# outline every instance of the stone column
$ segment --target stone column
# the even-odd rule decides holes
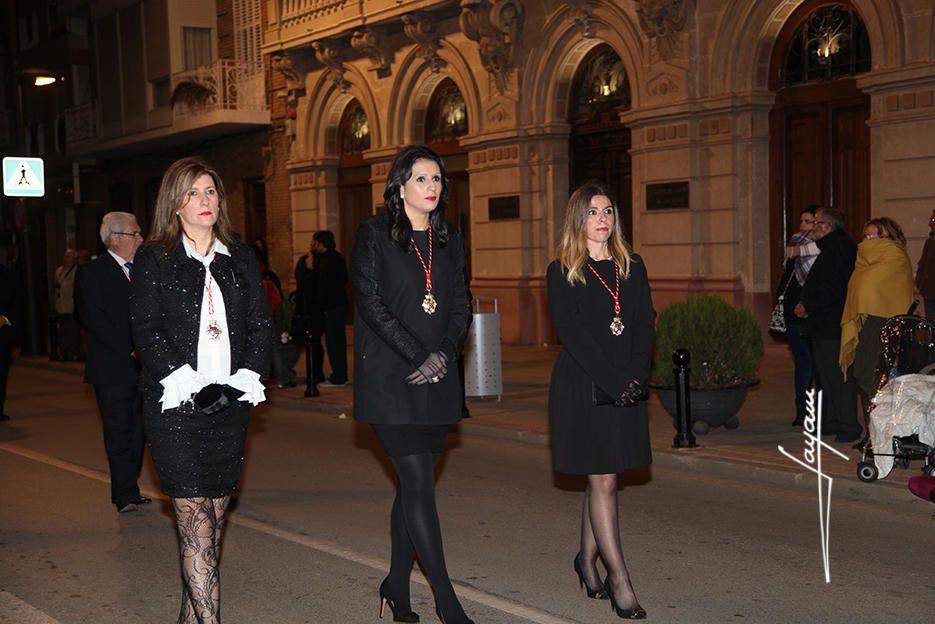
[[[735,305],[768,309],[771,299],[768,245],[769,241],[769,198],[768,191],[769,135],[768,115],[774,97],[768,93],[752,93],[694,100],[686,104],[622,112],[620,119],[632,129],[633,213],[634,248],[645,258],[653,282],[655,307],[662,308],[693,293],[717,293]],[[689,207],[660,208],[647,206],[647,185],[688,183]]]
[[[909,239],[908,250],[913,263],[917,262],[928,233],[928,219],[935,206],[935,151],[932,147],[935,143],[935,62],[907,68],[874,72],[858,79],[858,86],[871,95],[870,130],[871,216],[887,216],[898,222]]]
[[[295,162],[290,163],[287,167],[289,174],[292,217],[292,244],[294,260],[308,251],[311,238],[315,231],[325,229],[336,231],[339,222],[338,165],[338,157]]]

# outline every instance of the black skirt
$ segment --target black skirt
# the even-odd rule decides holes
[[[205,497],[218,498],[231,494],[239,478],[243,463],[244,445],[249,417],[250,403],[239,401],[217,414],[206,416],[190,403],[162,412],[157,393],[145,392],[143,402],[144,428],[163,493],[172,498],[186,498]]]
[[[428,453],[435,454],[441,453],[444,449],[445,441],[450,425],[429,425],[407,424],[394,425],[372,424],[372,429],[389,457],[395,457]]]

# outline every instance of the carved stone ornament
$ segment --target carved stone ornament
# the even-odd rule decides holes
[[[598,19],[594,17],[593,12],[586,8],[575,10],[572,19],[573,24],[581,29],[583,38],[588,39],[595,37],[597,28],[600,23]]]
[[[509,76],[514,66],[514,53],[518,49],[524,21],[524,9],[520,0],[461,0],[460,28],[467,38],[477,42],[482,63],[493,79],[499,92],[504,94]]]
[[[445,63],[438,54],[440,45],[436,36],[435,25],[433,21],[419,15],[408,13],[401,16],[406,35],[415,42],[418,48],[417,56],[430,64],[432,72],[437,73]]]
[[[301,88],[302,84],[302,77],[294,65],[293,60],[288,54],[281,54],[272,56],[272,68],[283,75],[287,82],[287,88],[292,89]]]
[[[312,46],[315,51],[316,59],[325,66],[332,81],[335,85],[343,91],[345,91],[350,87],[350,83],[344,78],[345,68],[343,64],[343,58],[339,50],[334,43],[326,42],[313,42]]]
[[[658,52],[663,61],[669,62],[677,55],[679,42],[679,35],[684,31],[687,21],[689,10],[689,0],[641,0],[637,13],[641,28],[646,36],[650,39],[655,39]]]
[[[375,70],[380,77],[385,77],[389,75],[389,70],[390,62],[386,55],[380,47],[378,43],[379,39],[377,33],[369,28],[353,32],[351,39],[351,43],[352,47],[358,50],[372,61],[371,70]]]

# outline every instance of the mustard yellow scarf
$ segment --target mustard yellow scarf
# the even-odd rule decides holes
[[[854,362],[860,329],[868,316],[889,317],[906,313],[913,299],[913,273],[909,257],[905,249],[894,240],[881,238],[862,241],[859,245],[855,268],[849,281],[846,301],[841,321],[842,330],[839,362],[846,379],[848,367]]]

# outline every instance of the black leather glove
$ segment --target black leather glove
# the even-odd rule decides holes
[[[648,389],[637,381],[633,379],[626,389],[614,403],[619,407],[635,407],[641,401],[648,399],[649,394]]]
[[[411,385],[422,385],[428,383],[436,383],[442,379],[447,373],[447,356],[441,352],[432,352],[420,366],[411,374],[407,378],[407,382]]]
[[[226,385],[213,383],[206,386],[193,397],[193,402],[196,408],[206,415],[213,415],[225,409],[230,405],[236,402],[238,397],[244,393]]]

